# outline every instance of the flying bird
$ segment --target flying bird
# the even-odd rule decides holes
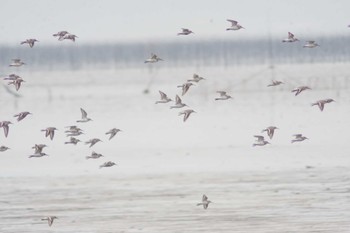
[[[179,35],[188,35],[192,33],[194,33],[194,32],[186,28],[182,28],[182,32],[176,34]]]
[[[35,42],[40,42],[36,39],[26,39],[26,40],[21,42],[20,44],[22,45],[27,43],[30,47],[31,48],[34,46]]]
[[[179,115],[184,115],[183,122],[185,122],[189,117],[192,113],[197,113],[195,111],[191,109],[186,109],[188,110],[185,110],[179,113],[178,115],[181,116]]]
[[[115,128],[112,129],[105,133],[106,135],[110,134],[109,140],[111,140],[118,132],[122,131],[122,130]]]
[[[3,128],[5,137],[7,137],[9,132],[9,124],[12,124],[12,122],[8,121],[4,121],[0,122],[0,129],[1,127]]]
[[[304,141],[305,139],[309,139],[301,134],[295,134],[292,136],[296,137],[291,141],[291,143]]]
[[[84,109],[80,108],[81,113],[82,117],[81,115],[81,120],[77,120],[76,122],[82,123],[90,121],[91,121],[93,120],[87,117],[87,113]]]
[[[160,91],[159,92],[161,98],[160,100],[155,102],[155,104],[162,103],[167,103],[173,100],[171,100],[171,99],[167,97],[167,96],[164,92]]]
[[[313,106],[317,105],[322,112],[324,108],[324,106],[327,102],[328,103],[335,102],[335,100],[331,99],[322,99],[324,100],[320,100],[316,102],[311,104],[311,106]]]
[[[214,99],[217,100],[227,100],[233,98],[224,91],[218,91],[216,92],[220,94],[220,97]]]
[[[40,130],[45,132],[45,137],[48,137],[49,136],[51,140],[53,140],[55,132],[56,129],[57,131],[57,128],[53,127],[49,127],[45,129]]]
[[[294,34],[291,33],[291,32],[288,32],[288,38],[282,40],[282,42],[293,42],[300,41],[296,38],[295,38]]]
[[[279,128],[276,127],[274,126],[271,126],[267,127],[268,128],[262,130],[262,132],[265,132],[266,131],[268,136],[269,136],[270,139],[272,139],[274,135],[275,130]]]
[[[238,23],[236,20],[228,19],[226,20],[231,23],[231,27],[230,27],[225,30],[235,30],[246,29],[243,27],[239,24]]]
[[[59,219],[55,216],[49,216],[40,220],[45,221],[47,220],[48,221],[48,225],[51,227],[53,223],[54,219]]]
[[[198,206],[202,205],[204,209],[207,209],[210,203],[212,203],[209,199],[208,201],[208,197],[205,195],[203,195],[202,198],[202,202],[197,204],[197,206]]]
[[[292,90],[291,92],[295,92],[295,96],[299,95],[300,93],[306,90],[310,90],[311,88],[307,86],[302,86],[298,87]]]
[[[25,111],[23,112],[21,112],[13,116],[16,117],[17,117],[17,121],[20,121],[24,119],[27,115],[32,114],[32,113]]]
[[[177,108],[181,108],[188,105],[184,104],[184,102],[183,104],[181,98],[177,95],[176,94],[175,100],[175,104],[174,106],[170,106],[170,109]]]

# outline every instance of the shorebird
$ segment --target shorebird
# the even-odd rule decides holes
[[[45,221],[47,220],[48,222],[48,226],[49,224],[50,228],[53,223],[54,219],[59,219],[55,216],[49,216],[40,220],[44,220],[42,221],[46,220]]]
[[[85,134],[81,131],[77,131],[73,132],[75,131],[70,132],[64,131],[67,132],[67,135],[65,136],[70,137],[74,137],[78,136],[82,134]]]
[[[155,63],[159,61],[163,61],[163,59],[159,58],[157,55],[152,53],[150,58],[147,59],[143,62],[146,63]]]
[[[75,121],[78,122],[83,123],[86,122],[91,121],[93,120],[87,117],[87,113],[84,109],[80,108],[82,117],[81,118],[83,119]]]
[[[83,130],[77,126],[75,125],[71,125],[73,126],[67,126],[65,127],[69,129],[64,132],[66,133],[71,133],[82,132]]]
[[[308,87],[309,86],[301,86],[299,87],[298,87],[292,90],[291,92],[295,92],[295,96],[299,95],[301,92],[312,88]]]
[[[91,156],[86,156],[86,159],[97,159],[101,157],[103,157],[103,155],[101,154],[95,153],[97,152],[92,152]]]
[[[11,148],[4,146],[0,146],[0,152],[3,152]]]
[[[15,74],[11,74],[3,78],[3,80],[8,80],[13,81],[19,78],[21,78],[21,77]]]
[[[293,136],[296,138],[292,140],[291,143],[304,141],[305,139],[309,139],[301,134],[294,134]]]
[[[41,154],[43,149],[44,148],[48,146],[44,144],[36,144],[31,148],[35,150],[34,154]]]
[[[23,62],[22,63],[21,59],[12,59],[12,63],[8,66],[13,67],[17,67],[27,64]]]
[[[107,167],[111,167],[117,164],[111,161],[107,161],[109,162],[106,162],[99,166],[101,167],[98,168]]]
[[[206,209],[207,209],[210,203],[212,203],[209,199],[208,201],[208,197],[204,194],[202,197],[202,202],[197,204],[197,206],[203,205],[203,208]]]
[[[72,41],[75,42],[75,38],[79,38],[75,35],[73,34],[68,34],[70,33],[66,34],[67,35],[63,36],[62,40],[63,40],[67,39]]]
[[[284,84],[282,81],[272,80],[272,83],[268,85],[267,86],[267,87],[276,86],[283,84]]]
[[[177,95],[176,94],[175,100],[175,104],[174,106],[170,106],[170,109],[177,108],[181,108],[188,105],[184,104],[184,102],[183,104],[181,98]]]
[[[224,91],[218,91],[216,92],[220,94],[220,97],[214,99],[217,100],[226,100],[232,98],[230,95],[226,95],[228,94]]]
[[[179,35],[188,35],[192,33],[194,33],[194,32],[186,28],[182,28],[182,32],[176,34]]]
[[[26,40],[21,42],[20,44],[22,45],[27,43],[30,47],[31,49],[33,47],[35,42],[40,42],[36,39],[26,39]]]
[[[282,40],[282,42],[293,42],[300,41],[298,39],[293,36],[295,35],[290,32],[288,32],[288,38]]]
[[[230,27],[225,30],[238,30],[243,29],[245,28],[240,25],[240,23],[239,25],[237,21],[229,19],[226,20],[229,22],[231,22],[231,27]]]
[[[27,115],[32,114],[32,113],[25,111],[23,112],[21,112],[13,116],[16,117],[17,117],[17,121],[20,121],[24,119]]]
[[[55,37],[59,37],[58,40],[61,41],[65,38],[63,37],[69,33],[66,31],[60,31],[57,33],[52,35]]]
[[[23,82],[26,82],[21,78],[17,78],[12,81],[8,82],[8,85],[14,85],[17,92],[20,88],[21,86],[22,81]]]
[[[192,85],[195,85],[192,83],[188,82],[181,85],[176,86],[179,88],[182,88],[182,96],[184,96]]]
[[[42,153],[36,153],[32,155],[28,156],[28,158],[35,158],[47,156],[49,155],[45,153],[40,152]]]
[[[254,136],[257,140],[255,141],[257,142],[252,145],[255,146],[263,146],[267,144],[271,144],[269,142],[264,139],[264,136],[258,135],[254,135]]]
[[[321,45],[318,44],[314,41],[306,41],[306,44],[302,47],[307,48],[314,48]]]
[[[101,140],[97,138],[93,138],[93,139],[88,140],[90,141],[85,142],[85,144],[90,144],[89,148],[90,146],[90,148],[96,144],[98,142],[103,142]]]
[[[185,122],[189,117],[191,114],[192,113],[197,113],[195,111],[191,109],[186,109],[188,110],[185,110],[179,113],[178,115],[181,116],[179,115],[184,115],[183,121]]]
[[[270,126],[268,127],[267,128],[262,130],[261,132],[265,132],[266,131],[270,139],[272,139],[274,134],[274,132],[276,129],[280,129],[274,126]]]
[[[9,124],[12,124],[12,122],[8,121],[4,121],[0,122],[0,129],[1,127],[3,128],[5,137],[7,137],[9,132]]]
[[[55,130],[57,130],[57,128],[53,127],[49,127],[45,129],[40,130],[43,131],[45,131],[45,137],[48,137],[49,136],[52,141],[54,137]]]
[[[320,109],[322,112],[324,108],[324,105],[327,103],[335,102],[335,100],[331,99],[322,99],[324,100],[320,100],[316,102],[311,104],[311,106],[313,106],[317,105]]]
[[[159,90],[160,97],[161,95],[161,100],[155,102],[155,104],[162,103],[167,103],[173,100],[171,100],[171,99],[167,97],[167,96],[164,92],[160,91]]]
[[[110,134],[109,140],[111,140],[118,132],[122,131],[122,130],[115,128],[112,129],[105,133],[106,135]]]
[[[73,144],[76,145],[79,141],[80,143],[80,140],[76,138],[72,137],[70,137],[70,141],[64,143],[67,144]]]
[[[186,81],[191,82],[196,82],[197,83],[202,80],[205,80],[205,78],[201,77],[197,74],[193,74],[193,78]]]

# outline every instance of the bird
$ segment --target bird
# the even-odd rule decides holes
[[[75,125],[71,125],[73,126],[67,126],[65,127],[69,129],[64,132],[66,133],[71,133],[82,132],[83,130],[77,126]]]
[[[102,167],[111,167],[117,164],[111,161],[107,161],[109,162],[106,162],[99,166],[100,170]]]
[[[265,132],[266,131],[270,139],[272,139],[274,134],[274,132],[276,129],[280,129],[274,126],[270,126],[268,127],[267,128],[262,130],[261,132]]]
[[[305,48],[314,48],[321,45],[318,44],[314,41],[306,41],[306,44],[302,47]]]
[[[184,115],[183,122],[185,122],[189,117],[192,113],[197,113],[195,111],[191,109],[186,109],[188,110],[185,110],[179,113],[178,115],[181,116],[179,115]]]
[[[80,108],[81,112],[81,116],[82,114],[81,119],[82,120],[78,120],[75,122],[83,123],[88,122],[93,120],[87,117],[87,113],[84,109]]]
[[[186,28],[182,28],[182,32],[176,34],[179,35],[188,35],[192,33],[194,33],[194,32]]]
[[[21,59],[15,58],[17,59],[12,59],[12,64],[11,62],[9,66],[12,67],[17,67],[27,64],[23,62],[22,63]]]
[[[95,152],[92,152],[91,156],[86,156],[86,159],[96,159],[102,157],[103,157],[103,155]]]
[[[299,87],[298,87],[292,90],[291,92],[295,92],[295,96],[299,95],[301,92],[312,88],[308,87],[309,86],[301,86]]]
[[[73,144],[76,145],[79,141],[80,143],[80,140],[74,137],[70,137],[70,141],[64,143],[67,144]]]
[[[268,85],[267,86],[267,87],[276,86],[283,84],[284,84],[282,81],[272,80],[272,83]]]
[[[184,104],[184,102],[183,104],[181,98],[177,95],[176,94],[175,100],[175,104],[174,106],[170,106],[170,109],[177,108],[181,108],[188,105]]]
[[[0,146],[0,152],[3,152],[11,148],[8,148],[10,147],[5,146]]]
[[[48,146],[44,144],[36,144],[31,148],[35,150],[34,154],[41,154],[43,149],[44,148]]]
[[[264,136],[260,135],[254,135],[254,137],[255,137],[257,142],[261,142],[264,141]]]
[[[36,39],[26,39],[26,40],[21,42],[20,44],[22,45],[27,43],[30,47],[31,48],[34,46],[35,42],[40,42]]]
[[[85,142],[85,144],[90,144],[89,148],[90,146],[90,148],[96,144],[98,142],[103,142],[101,140],[97,138],[93,138],[93,139],[88,140],[90,141]]]
[[[9,124],[12,124],[12,122],[8,121],[4,121],[0,122],[0,129],[1,127],[3,128],[5,137],[7,137],[9,132]]]
[[[293,136],[296,138],[292,140],[291,143],[304,141],[305,139],[309,139],[301,134],[294,134]]]
[[[191,82],[196,82],[197,83],[202,80],[205,80],[205,78],[201,77],[197,74],[193,74],[193,78],[186,81]]]
[[[112,129],[105,133],[106,135],[110,134],[109,140],[111,140],[118,132],[122,131],[122,130],[115,128]]]
[[[70,34],[66,31],[59,31],[59,32],[52,35],[55,37],[59,37],[58,40],[61,41],[62,41],[65,35]]]
[[[54,219],[59,219],[55,216],[49,216],[40,220],[45,221],[47,220],[48,221],[48,225],[51,227],[53,223]]]
[[[12,85],[12,83],[15,87],[16,91],[18,91],[20,89],[22,82],[26,82],[21,78],[17,78],[12,81],[8,82],[8,85]]]
[[[227,100],[233,98],[224,91],[218,91],[216,92],[220,94],[220,97],[214,99],[217,100]]]
[[[300,41],[296,38],[295,38],[294,34],[291,33],[291,32],[288,32],[288,38],[282,40],[282,42],[293,42]]]
[[[161,99],[155,102],[155,104],[162,103],[167,103],[173,100],[171,100],[171,99],[167,97],[167,95],[163,92],[159,90],[159,93],[161,97]]]
[[[21,78],[21,77],[15,74],[11,74],[3,78],[3,80],[9,80],[13,81],[19,78]]]
[[[53,140],[55,132],[56,129],[57,131],[57,128],[53,127],[49,127],[45,129],[40,130],[45,132],[45,137],[48,137],[49,136],[51,140]]]
[[[176,86],[179,88],[182,88],[182,96],[184,96],[192,85],[194,85],[193,83],[189,82],[183,84],[181,85]]]
[[[32,113],[25,111],[23,112],[21,112],[13,116],[16,117],[17,117],[17,121],[20,121],[24,119],[27,115],[32,114]]]
[[[75,38],[77,38],[79,37],[73,34],[68,33],[64,36],[63,36],[62,40],[66,40],[67,39],[72,41],[75,42]]]
[[[254,136],[256,139],[256,143],[253,144],[253,148],[255,146],[263,146],[267,144],[271,144],[263,138],[265,137],[261,135],[254,135]]]
[[[155,63],[159,61],[163,61],[163,59],[159,58],[157,55],[152,53],[150,58],[147,59],[143,62],[146,63]]]
[[[239,25],[237,21],[231,19],[227,19],[227,21],[231,23],[231,27],[225,29],[228,30],[235,30],[246,29],[240,25],[240,23]]]
[[[72,132],[64,131],[67,132],[67,135],[65,136],[70,137],[75,137],[85,133],[81,132],[83,131],[70,131]]]
[[[208,197],[204,194],[202,197],[202,202],[197,204],[197,206],[203,205],[203,208],[206,209],[207,209],[210,203],[212,203],[209,199],[208,201]]]
[[[42,153],[36,153],[32,155],[28,156],[28,158],[35,158],[47,156],[49,155],[45,153],[40,152]]]
[[[324,99],[322,100],[316,101],[316,102],[311,104],[311,106],[313,106],[317,105],[322,112],[324,108],[324,106],[327,102],[328,103],[335,102],[335,100],[331,99]]]

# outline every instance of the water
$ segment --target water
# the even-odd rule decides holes
[[[26,71],[24,67],[15,71],[26,80],[19,92],[23,97],[15,99],[5,91],[0,91],[1,120],[13,120],[8,139],[0,133],[0,142],[12,149],[0,154],[0,174],[1,178],[0,201],[0,232],[234,232],[347,232],[350,226],[349,154],[350,148],[348,141],[350,105],[347,64],[281,65],[272,70],[262,66],[237,66],[225,69],[218,67],[179,68],[165,69],[159,64],[158,68],[103,70],[90,69],[71,71]],[[181,91],[175,87],[190,78],[194,72],[208,79],[192,87],[182,100],[199,113],[193,114],[184,124],[176,109],[169,109],[171,103],[164,105],[153,104],[159,97],[158,90],[162,90],[172,98]],[[63,144],[68,140],[64,133],[64,127],[75,124],[80,117],[80,107],[84,108],[94,121],[79,125],[86,133],[79,138],[84,142],[96,136],[104,141],[90,148],[82,143],[76,146]],[[252,146],[254,134],[261,134],[261,129],[274,124],[279,127],[270,145],[257,148]],[[48,145],[45,151],[50,157],[35,159],[28,159],[34,143],[44,143]],[[321,98],[334,98],[337,102],[325,106],[324,113],[309,104]],[[234,100],[215,102],[216,90],[224,90],[233,96]],[[40,130],[49,126],[56,126],[58,130],[53,141],[46,138]],[[289,91],[298,85],[310,85],[313,89],[296,97]],[[290,144],[291,134],[302,133],[311,139],[300,143]],[[204,193],[213,202],[206,211],[197,204]],[[19,123],[12,116],[21,111],[29,111],[34,113]],[[272,76],[287,83],[281,87],[267,88]],[[123,130],[110,141],[105,133],[114,126]],[[48,215],[59,216],[51,228],[41,218]],[[106,156],[97,160],[86,160],[93,150]],[[99,165],[108,160],[116,162],[117,166],[99,169]],[[149,94],[144,94],[145,89],[149,89]],[[14,70],[4,70],[9,73]]]

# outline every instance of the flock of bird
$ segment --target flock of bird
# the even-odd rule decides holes
[[[181,93],[175,96],[175,104],[169,107],[172,109],[178,109],[188,107],[182,100],[179,95],[183,96],[189,91],[192,86],[198,85],[201,81],[206,79],[197,74],[193,74],[193,78],[176,87],[181,88]],[[81,141],[78,137],[85,133],[82,129],[76,125],[71,125],[64,131],[69,139],[65,144],[77,145]],[[15,74],[10,74],[2,79],[8,81],[8,85],[14,85],[16,91],[19,91],[23,82],[23,78]],[[32,148],[35,152],[28,158],[36,158],[48,156],[43,150],[48,145],[42,144],[35,144]],[[66,31],[60,31],[52,35],[58,37],[58,41],[69,40],[75,42],[77,36]],[[230,27],[226,28],[227,31],[235,31],[245,29],[236,20],[226,19],[231,23]],[[256,141],[252,146],[262,146],[270,144],[263,135],[254,135]],[[218,97],[214,101],[225,101],[233,99],[226,91],[217,90]],[[163,91],[159,91],[160,99],[155,102],[157,104],[165,104],[173,101]],[[81,115],[81,119],[77,120],[76,123],[83,124],[93,120],[88,117],[86,110],[80,107]],[[325,104],[333,102],[335,100],[327,98],[312,103],[311,106],[318,106],[323,112]],[[197,113],[192,109],[188,108],[178,113],[179,117],[183,115],[183,122],[187,121],[192,113]],[[40,131],[45,132],[45,136],[53,140],[57,127],[48,127]],[[0,128],[3,128],[5,137],[8,137],[11,121],[7,120],[0,122]],[[266,132],[268,137],[272,140],[275,130],[279,128],[275,126],[269,126],[261,131]],[[307,86],[300,86],[290,91],[297,96],[311,88]],[[164,60],[155,54],[151,54],[151,57],[145,60],[144,63],[156,63]],[[25,111],[14,115],[18,122],[24,120],[27,116],[33,114],[27,111]],[[294,135],[290,143],[301,142],[308,138],[299,133]],[[17,57],[8,65],[11,67],[19,67],[26,64]],[[300,41],[290,32],[288,32],[288,37],[281,42],[291,43]],[[96,144],[103,141],[98,138],[92,138],[84,143],[90,148]],[[203,195],[202,202],[197,204],[202,206],[206,210],[211,202],[206,195]],[[112,128],[104,134],[109,135],[109,141],[121,130],[117,128]],[[36,39],[26,39],[19,44],[28,44],[30,48],[34,47],[35,43],[40,42]],[[181,32],[177,33],[178,36],[186,36],[195,33],[189,29],[183,27]],[[314,41],[308,41],[302,46],[305,48],[314,48],[320,46]],[[86,159],[97,159],[104,156],[92,150],[91,156],[86,156]],[[117,164],[111,161],[107,161],[99,166],[99,168],[115,166]],[[284,84],[282,81],[272,80],[271,84],[267,85],[268,88]],[[48,221],[48,225],[51,226],[56,216],[49,216],[41,220]],[[10,149],[7,146],[0,146],[0,153]]]

